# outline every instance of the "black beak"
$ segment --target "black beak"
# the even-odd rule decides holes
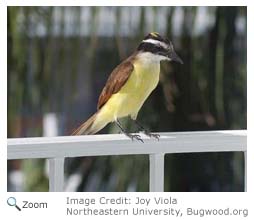
[[[183,64],[183,62],[181,58],[177,55],[175,51],[170,51],[168,55],[168,56],[172,61],[179,62],[181,64]]]

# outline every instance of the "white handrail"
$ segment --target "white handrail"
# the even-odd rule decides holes
[[[231,130],[229,131],[213,131],[191,132],[160,133],[160,142],[155,139],[150,139],[142,135],[144,143],[137,141],[132,141],[121,134],[82,136],[43,137],[33,138],[11,138],[7,140],[8,145],[7,156],[8,159],[47,158],[51,160],[49,164],[50,170],[50,191],[63,191],[63,175],[64,158],[69,157],[91,156],[114,155],[119,155],[142,154],[150,155],[150,191],[163,191],[164,173],[164,154],[173,153],[213,152],[238,151],[246,152],[247,148],[247,130]]]

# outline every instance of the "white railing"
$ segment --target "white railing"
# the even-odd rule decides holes
[[[218,131],[188,132],[160,133],[161,136],[159,141],[142,136],[144,143],[137,141],[132,141],[121,134],[82,136],[43,137],[35,138],[18,138],[8,139],[8,149],[7,156],[9,160],[15,159],[46,158],[49,160],[49,191],[64,191],[64,159],[68,157],[118,155],[142,154],[149,155],[150,163],[150,191],[164,191],[164,155],[171,153],[215,152],[220,152],[239,151],[244,152],[245,158],[245,191],[246,189],[246,166],[247,134],[247,130],[232,130],[230,131]]]

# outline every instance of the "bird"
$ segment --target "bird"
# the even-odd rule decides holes
[[[138,128],[142,130],[144,134],[152,138],[153,137],[159,140],[159,135],[151,133],[140,124],[137,120],[138,113],[145,101],[158,84],[160,72],[160,64],[162,60],[173,61],[183,64],[182,60],[175,51],[172,42],[168,39],[162,37],[158,32],[151,32],[142,40],[133,54],[123,61],[111,72],[103,89],[98,99],[97,110],[92,116],[78,127],[71,135],[90,135],[98,132],[111,122],[115,122],[122,132],[123,133],[132,140],[137,140],[143,142],[139,134],[133,134],[129,133],[124,129],[119,120],[120,118],[129,117],[134,121]]]

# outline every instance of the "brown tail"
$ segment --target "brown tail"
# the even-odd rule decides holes
[[[93,134],[97,132],[97,129],[92,129],[92,126],[96,118],[97,112],[96,113],[92,115],[89,119],[79,126],[72,134],[73,135],[82,135],[82,134],[86,135]]]

